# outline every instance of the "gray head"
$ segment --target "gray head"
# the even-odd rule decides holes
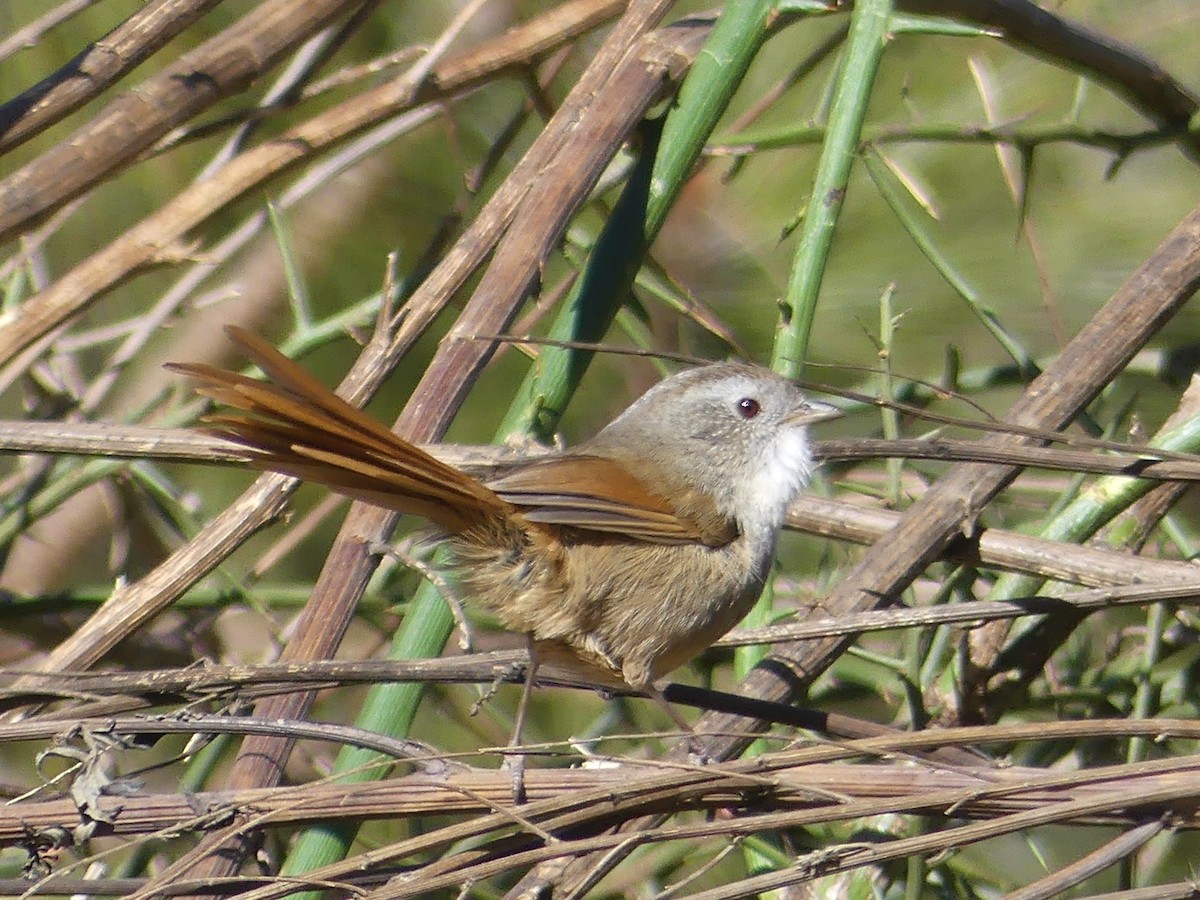
[[[718,363],[678,373],[650,389],[588,443],[585,451],[620,457],[637,475],[651,474],[659,481],[646,486],[673,495],[690,489],[710,496],[722,514],[736,520],[742,534],[772,532],[780,528],[788,506],[809,480],[813,467],[806,426],[841,414],[835,407],[806,398],[793,383],[766,368],[736,363]]]

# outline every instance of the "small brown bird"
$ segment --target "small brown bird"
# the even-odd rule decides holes
[[[808,481],[813,467],[806,426],[841,414],[835,407],[805,398],[791,382],[765,368],[722,362],[679,373],[650,389],[593,438],[560,456],[523,463],[487,485],[421,450],[346,403],[262,339],[240,328],[229,328],[232,339],[273,381],[269,384],[203,364],[172,364],[172,368],[196,378],[200,392],[240,412],[207,418],[211,430],[250,449],[254,466],[317,482],[350,497],[430,520],[444,533],[457,560],[457,577],[471,598],[493,611],[506,628],[528,635],[533,659],[581,660],[608,684],[626,684],[659,700],[677,723],[681,721],[653,686],[654,681],[704,650],[746,615],[763,587],[787,508]]]

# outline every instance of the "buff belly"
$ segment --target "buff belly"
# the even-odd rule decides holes
[[[749,543],[743,537],[717,549],[698,545],[662,545],[614,540],[601,543],[547,543],[532,552],[528,547],[530,534],[517,532],[498,543],[494,534],[475,540],[460,538],[452,543],[460,563],[458,577],[471,598],[496,612],[506,628],[533,636],[544,658],[566,663],[572,654],[588,666],[634,687],[645,685],[692,659],[730,629],[747,613],[761,591],[771,553],[752,559]],[[687,578],[664,577],[664,572],[687,571]]]

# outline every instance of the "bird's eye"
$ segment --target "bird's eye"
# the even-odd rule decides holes
[[[761,410],[759,402],[752,398],[747,397],[739,400],[737,406],[739,413],[743,418],[748,420],[757,416]]]

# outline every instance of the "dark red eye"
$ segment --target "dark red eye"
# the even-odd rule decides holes
[[[751,419],[758,415],[761,408],[759,402],[752,398],[743,398],[737,402],[738,412],[746,419]]]

